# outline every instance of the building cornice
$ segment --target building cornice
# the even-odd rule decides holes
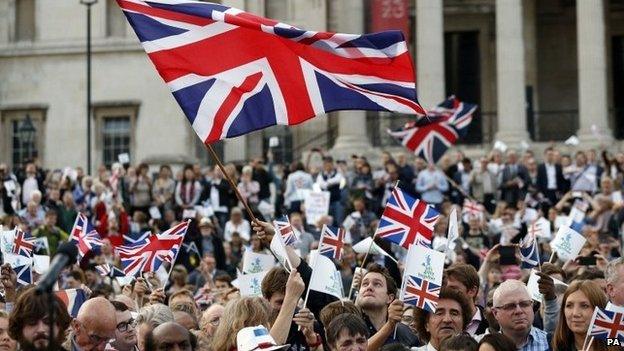
[[[74,41],[45,41],[6,43],[0,44],[0,58],[24,57],[29,56],[73,55],[84,55],[86,52],[86,46],[84,42],[79,39]],[[133,38],[106,38],[104,39],[94,39],[92,46],[92,51],[94,54],[101,53],[129,52],[144,52],[139,43]]]

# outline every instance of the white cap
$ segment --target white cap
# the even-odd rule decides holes
[[[291,346],[289,344],[283,345],[277,345],[275,341],[264,326],[260,325],[253,327],[247,327],[240,330],[237,334],[237,351],[260,351],[281,350],[286,349]]]

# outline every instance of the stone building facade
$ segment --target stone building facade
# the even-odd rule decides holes
[[[419,100],[426,107],[433,106],[451,93],[480,106],[468,136],[460,147],[475,153],[482,152],[498,139],[515,148],[523,141],[538,150],[553,141],[560,142],[576,133],[583,144],[621,149],[624,136],[624,0],[221,0],[225,4],[307,29],[354,33],[378,30],[380,22],[405,28],[416,68]],[[86,94],[86,8],[77,0],[1,0],[0,5],[0,160],[16,166],[36,153],[45,167],[85,166],[87,113]],[[135,35],[113,0],[99,0],[92,8],[92,167],[114,161],[119,153],[128,152],[132,162],[165,163],[210,162],[207,154],[141,48]],[[330,149],[340,158],[354,153],[375,155],[382,150],[401,150],[385,133],[385,129],[399,126],[410,117],[360,111],[341,111],[291,128],[275,127],[219,143],[217,148],[226,161],[243,160],[260,155],[268,149],[270,137],[278,137],[279,145],[273,151],[282,161],[297,158],[312,147]],[[26,141],[22,129],[27,116],[35,128],[34,138]]]

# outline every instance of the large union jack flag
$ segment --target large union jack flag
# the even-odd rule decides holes
[[[101,237],[93,227],[85,214],[79,213],[76,218],[75,222],[70,235],[70,241],[76,244],[78,248],[80,258],[84,257],[88,252],[93,251],[98,252],[103,244]]]
[[[274,125],[294,125],[318,115],[337,110],[373,110],[425,115],[426,111],[420,106],[416,98],[415,73],[403,34],[399,30],[363,35],[308,31],[222,5],[190,0],[117,0],[149,57],[175,97],[195,131],[204,143],[237,136]]]
[[[450,147],[456,143],[458,139],[466,134],[468,127],[472,120],[472,116],[478,105],[460,102],[457,98],[451,96],[435,108],[429,111],[428,115],[413,122],[408,123],[401,129],[394,131],[388,130],[389,134],[397,139],[405,147],[430,163],[436,163],[446,151]]]
[[[296,234],[291,225],[287,216],[284,215],[274,220],[275,229],[281,236],[283,240],[285,246],[289,246],[294,247],[299,241]]]
[[[415,243],[431,247],[434,226],[439,217],[439,213],[432,207],[423,201],[414,198],[395,185],[388,200],[375,235],[406,248]]]
[[[596,338],[603,339],[611,338],[612,339],[617,338],[620,342],[624,343],[624,314],[620,312],[616,312],[603,309],[596,307],[594,313],[593,323],[592,324],[590,334]]]
[[[408,278],[405,284],[404,299],[404,303],[414,306],[418,308],[432,312],[435,312],[439,298],[440,286],[429,281],[410,275],[408,275]]]
[[[189,223],[187,220],[176,225],[163,233],[149,236],[144,242],[133,245],[124,245],[117,248],[117,252],[120,257],[124,272],[128,276],[137,276],[144,272],[156,272],[161,265],[165,262],[174,263],[185,236]]]
[[[322,229],[321,237],[319,245],[319,254],[323,255],[331,259],[341,260],[342,251],[344,244],[345,233],[344,229],[337,227],[331,227],[324,225]]]
[[[30,233],[24,232],[16,227],[12,251],[12,253],[23,256],[28,257],[32,257],[33,253],[36,243],[37,239],[31,236]]]

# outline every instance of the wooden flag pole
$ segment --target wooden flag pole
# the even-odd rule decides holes
[[[221,171],[223,175],[228,181],[230,185],[234,191],[239,201],[244,205],[245,209],[252,222],[258,221],[257,220],[247,203],[238,190],[237,186],[227,173],[220,159],[214,150],[211,144],[205,144],[212,157]]]
[[[362,262],[359,268],[361,269],[359,271],[361,275],[364,266],[372,247],[374,243],[375,233],[372,238],[371,242]],[[352,281],[348,296],[348,299],[351,300],[351,298],[354,288],[354,279],[352,279]],[[354,277],[352,278],[355,278],[355,273],[357,272],[354,272]],[[362,275],[362,277],[360,279],[364,277]]]

